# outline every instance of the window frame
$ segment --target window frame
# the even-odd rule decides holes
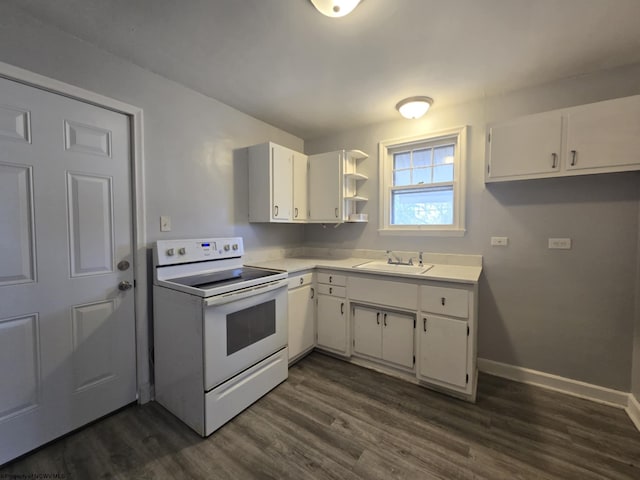
[[[467,142],[469,126],[462,126],[413,136],[382,141],[379,144],[379,225],[378,232],[382,235],[410,235],[459,237],[465,235],[465,226],[466,170],[468,147]],[[453,182],[444,182],[444,185],[453,185],[453,202],[454,206],[453,221],[452,225],[391,225],[391,211],[392,191],[416,187],[394,187],[393,183],[394,161],[393,153],[400,151],[404,148],[414,150],[422,146],[433,148],[448,142],[455,143],[454,166],[454,175]],[[424,186],[436,188],[441,184],[433,183]]]

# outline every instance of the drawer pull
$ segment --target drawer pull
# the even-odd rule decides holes
[[[425,316],[423,319],[423,328],[425,333],[427,330],[426,325],[427,327],[427,319]]]
[[[279,212],[279,208],[276,204],[276,206],[274,206],[274,217],[277,217]]]
[[[332,276],[329,276],[329,283],[332,283]]]
[[[557,166],[557,153],[552,153],[552,168],[554,168],[554,170]]]
[[[338,218],[339,216],[338,207],[336,207],[335,210],[335,217]]]
[[[341,314],[344,315],[344,303],[345,302],[341,303]]]
[[[378,325],[380,325],[380,312],[377,312],[376,317],[377,326]]]
[[[575,150],[571,150],[572,159],[571,160],[570,164],[571,166],[575,166],[577,162],[576,158],[577,154],[577,151]]]
[[[383,317],[383,324],[385,328],[387,325],[387,320],[386,322],[387,317],[387,313],[385,313]]]
[[[329,294],[332,294],[333,291],[331,286],[329,289]]]
[[[294,218],[297,218],[298,216],[298,209],[296,206],[294,209]]]
[[[301,277],[299,282],[301,286],[304,282],[304,278]]]
[[[315,296],[315,289],[313,288],[311,288],[311,297],[309,298],[313,299]]]
[[[441,297],[441,302],[442,306],[445,306],[446,300],[446,298],[445,297]]]

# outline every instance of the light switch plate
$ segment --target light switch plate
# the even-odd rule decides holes
[[[571,238],[549,238],[548,241],[548,248],[551,249],[571,249]]]
[[[160,231],[162,232],[166,232],[171,231],[171,217],[169,216],[160,216]]]
[[[507,246],[508,244],[508,237],[491,237],[491,245],[494,246]]]

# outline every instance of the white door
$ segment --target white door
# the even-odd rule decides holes
[[[353,350],[354,354],[361,354],[376,358],[382,358],[382,327],[381,319],[383,315],[379,310],[358,306],[354,306],[352,311],[353,313],[353,329],[354,341]]]
[[[119,262],[125,261],[132,265],[129,119],[123,115],[0,78],[0,297],[0,464],[26,452],[135,400],[136,396],[134,309],[133,290],[118,290],[119,282],[133,283],[133,269]]]
[[[305,155],[297,152],[293,152],[293,221],[306,221],[308,214],[308,157]]]
[[[625,98],[602,102],[571,109],[568,116],[566,169],[573,170],[616,167],[640,163],[640,95],[629,98]]]
[[[344,298],[330,296],[322,294],[318,295],[317,314],[317,342],[318,346],[327,348],[342,353],[347,353],[347,324],[345,315],[346,303]]]
[[[427,379],[462,388],[466,387],[467,369],[467,346],[468,338],[466,321],[447,318],[429,314],[423,316],[419,331],[419,375]]]
[[[319,154],[309,156],[309,210],[310,214],[309,219],[312,222],[340,222],[342,218],[342,192],[343,184],[340,152],[331,152],[327,153]]]
[[[288,294],[289,305],[288,314],[288,329],[289,333],[288,338],[288,358],[291,359],[312,348],[314,344],[314,290],[309,284],[289,291]]]
[[[562,132],[562,117],[560,112],[549,112],[530,116],[499,124],[491,127],[488,153],[490,160],[490,170],[488,174],[488,179],[494,179],[506,177],[520,177],[525,178],[530,175],[548,174],[560,171],[561,138]]]
[[[292,180],[293,176],[292,157],[293,152],[289,149],[278,145],[272,144],[271,158],[272,162],[272,198],[273,202],[272,209],[272,219],[277,220],[286,221],[291,220],[293,189]]]
[[[383,312],[383,322],[382,336],[382,359],[389,362],[406,367],[412,368],[414,363],[414,316],[396,313]]]

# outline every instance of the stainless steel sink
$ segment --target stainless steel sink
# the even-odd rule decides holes
[[[358,269],[403,274],[420,274],[424,273],[434,266],[430,264],[418,265],[388,264],[387,261],[379,260],[381,261],[373,261],[355,266],[354,268]]]

